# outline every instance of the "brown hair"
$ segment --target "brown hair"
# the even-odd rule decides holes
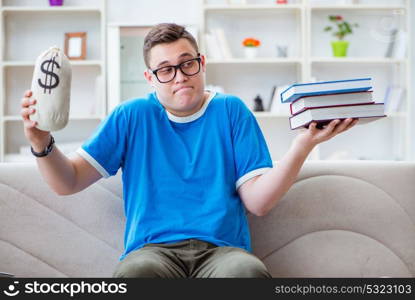
[[[195,39],[184,27],[177,24],[171,23],[160,23],[162,24],[155,25],[146,36],[144,42],[143,50],[144,62],[149,69],[150,50],[155,46],[162,43],[171,43],[176,41],[181,38],[187,39],[197,52],[199,52],[197,43]]]

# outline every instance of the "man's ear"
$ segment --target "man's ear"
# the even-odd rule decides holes
[[[201,59],[201,61],[202,71],[205,72],[206,70],[206,59],[205,55],[200,55]]]
[[[144,76],[149,85],[153,86],[154,88],[153,79],[153,75],[148,69],[144,71]]]

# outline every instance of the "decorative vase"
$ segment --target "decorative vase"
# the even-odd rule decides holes
[[[348,41],[340,40],[338,41],[332,41],[331,43],[334,57],[344,57],[347,55],[347,51],[349,44],[349,42]]]
[[[62,6],[63,4],[63,0],[49,0],[50,7],[51,6]]]
[[[248,59],[252,59],[256,57],[257,55],[258,49],[255,47],[245,47],[244,50],[245,57]]]

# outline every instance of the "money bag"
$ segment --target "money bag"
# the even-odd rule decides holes
[[[70,95],[72,71],[70,63],[68,59],[60,49],[56,47],[51,47],[37,58],[34,69],[31,88],[32,94],[32,98],[36,99],[36,103],[30,107],[35,108],[35,113],[30,115],[30,119],[37,122],[37,128],[46,131],[56,131],[64,128],[68,123],[70,104]]]

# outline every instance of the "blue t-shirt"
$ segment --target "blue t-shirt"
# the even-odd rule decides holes
[[[138,249],[149,243],[171,243],[191,238],[203,240],[221,246],[241,247],[251,252],[250,237],[245,208],[237,192],[239,186],[253,177],[264,173],[273,166],[265,140],[254,116],[241,100],[235,96],[212,93],[200,110],[191,116],[179,117],[170,114],[160,103],[155,92],[142,99],[129,100],[117,106],[100,125],[92,136],[76,151],[105,177],[115,175],[120,167],[122,168],[124,207],[126,222],[124,241],[125,251],[120,260],[130,252]]]

